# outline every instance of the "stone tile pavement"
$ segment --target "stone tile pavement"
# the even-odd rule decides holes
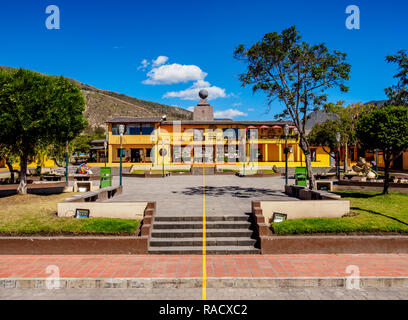
[[[74,278],[78,279],[91,278],[103,279],[110,278],[202,278],[202,256],[198,255],[48,255],[28,255],[24,256],[8,255],[1,255],[0,260],[0,279],[47,278],[46,268],[51,265],[58,266],[60,278]],[[267,278],[290,278],[305,277],[318,278],[345,277],[349,275],[346,271],[347,266],[354,265],[358,267],[361,277],[408,277],[408,254],[299,254],[295,255],[207,255],[207,278],[246,278],[250,279]]]
[[[171,176],[164,178],[134,178],[124,177],[123,180],[124,189],[122,194],[116,197],[111,201],[157,201],[157,215],[179,216],[184,215],[188,216],[195,215],[202,216],[203,200],[203,176]],[[206,216],[217,215],[225,215],[244,214],[251,211],[251,200],[283,200],[289,197],[283,193],[285,182],[283,177],[254,178],[242,178],[234,176],[224,175],[210,175],[205,177],[206,212]],[[290,179],[289,183],[294,182]]]

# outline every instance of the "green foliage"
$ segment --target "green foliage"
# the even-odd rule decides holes
[[[337,86],[343,91],[347,91],[344,81],[349,79],[350,64],[345,63],[346,54],[338,51],[330,52],[324,44],[312,45],[300,41],[301,37],[295,27],[293,26],[280,33],[267,33],[260,42],[255,43],[252,47],[248,49],[241,45],[236,48],[234,54],[237,59],[245,61],[248,66],[247,72],[238,76],[243,86],[252,85],[253,91],[263,90],[267,95],[270,103],[277,98],[287,106],[282,116],[290,115],[300,129],[299,112],[306,113],[310,110],[322,105],[327,99],[326,89]]]
[[[404,107],[392,106],[385,106],[374,110],[369,113],[364,115],[359,121],[357,125],[357,134],[362,145],[365,150],[370,150],[379,149],[384,152],[385,157],[396,153],[398,154],[408,148],[408,109]]]
[[[338,87],[342,91],[347,92],[348,88],[344,83],[349,79],[350,65],[345,62],[346,54],[336,50],[330,51],[323,43],[314,45],[302,41],[296,27],[292,26],[279,34],[275,32],[265,34],[262,40],[247,48],[243,45],[239,45],[234,52],[235,59],[244,61],[247,65],[247,72],[239,75],[239,79],[243,87],[250,85],[254,92],[261,91],[267,94],[269,106],[276,98],[286,106],[282,113],[276,117],[290,117],[298,130],[300,137],[300,145],[306,157],[310,187],[314,188],[314,180],[312,172],[310,155],[311,153],[305,130],[307,114],[321,107],[327,100],[326,89]]]
[[[275,234],[300,234],[323,233],[346,233],[363,232],[370,233],[387,232],[408,233],[408,194],[396,194],[381,195],[370,193],[336,192],[341,195],[343,199],[350,200],[350,205],[354,215],[341,218],[313,218],[288,220],[278,223],[271,224]]]
[[[338,120],[333,120],[329,119],[322,123],[317,123],[308,134],[308,140],[311,145],[316,146],[321,146],[325,152],[329,153],[337,151],[337,147],[336,132],[340,132],[341,122]]]
[[[389,179],[389,170],[392,162],[398,157],[408,148],[408,108],[401,106],[383,106],[367,114],[363,115],[357,124],[356,132],[363,149],[372,151],[378,149],[382,151],[384,160],[384,171],[385,175],[384,182],[384,188],[383,193],[388,193]]]
[[[317,123],[308,134],[309,144],[323,147],[323,150],[328,153],[337,152],[337,146],[336,133],[339,132],[341,137],[340,144],[344,146],[357,145],[358,141],[356,131],[356,127],[359,120],[363,115],[367,114],[377,107],[370,105],[365,105],[358,103],[352,104],[345,107],[343,105],[343,101],[340,101],[335,104],[331,103],[324,105],[324,109],[327,113],[335,115],[336,119],[329,119],[322,123]]]
[[[83,112],[85,108],[85,103],[78,87],[62,77],[57,78],[46,76],[28,70],[20,69],[16,71],[0,71],[0,140],[8,143],[17,154],[32,157],[36,156],[36,148],[43,145],[56,144],[63,144],[75,138],[83,129],[86,123],[83,117]]]
[[[91,141],[96,140],[104,140],[106,135],[102,134],[95,134],[91,135],[83,134],[85,135],[80,135],[75,138],[71,143],[70,145],[71,153],[76,153],[74,152],[88,154],[92,145],[91,146]]]
[[[394,78],[398,80],[397,84],[385,89],[385,93],[387,94],[389,100],[388,104],[393,105],[402,105],[408,107],[408,54],[406,50],[401,50],[395,55],[391,55],[386,57],[386,61],[389,63],[394,63],[398,65],[398,73],[393,76]]]
[[[19,192],[24,193],[26,181],[25,172],[27,160],[36,156],[40,150],[44,151],[52,145],[59,148],[75,138],[86,126],[86,121],[83,116],[85,108],[85,102],[79,87],[62,77],[51,77],[27,70],[20,69],[10,71],[0,70],[0,141],[10,147],[13,153],[20,158],[22,169],[20,175],[20,183]]]

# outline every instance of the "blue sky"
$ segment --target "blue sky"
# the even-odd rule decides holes
[[[330,49],[336,49],[348,53],[348,61],[352,66],[349,93],[341,94],[336,90],[330,92],[330,101],[344,100],[348,103],[385,98],[384,89],[394,83],[392,76],[396,71],[395,66],[385,63],[384,57],[401,49],[408,49],[408,20],[406,16],[408,5],[406,1],[295,1],[261,1],[257,0],[245,1],[193,1],[120,1],[38,0],[34,1],[4,0],[0,2],[0,64],[15,67],[23,67],[49,74],[63,75],[100,88],[119,92],[139,98],[187,108],[197,104],[198,99],[194,98],[196,87],[210,87],[210,101],[219,116],[233,116],[237,119],[271,119],[282,107],[278,102],[273,105],[269,114],[265,113],[267,106],[265,96],[261,94],[253,95],[251,89],[241,87],[236,75],[245,70],[245,65],[233,58],[234,48],[240,44],[249,45],[259,40],[268,32],[280,31],[295,24],[305,40],[312,43],[325,42]],[[348,5],[356,5],[360,8],[361,20],[360,30],[348,30],[345,25],[346,16],[345,10]],[[46,18],[45,7],[56,4],[60,10],[60,30],[48,30],[45,25]],[[145,69],[140,66],[144,59],[148,64]]]

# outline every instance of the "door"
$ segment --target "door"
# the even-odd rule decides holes
[[[141,162],[141,149],[131,149],[131,160],[132,164],[134,162],[138,163]]]

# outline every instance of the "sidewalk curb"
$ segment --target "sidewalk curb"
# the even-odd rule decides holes
[[[9,289],[46,289],[52,287],[56,289],[64,289],[73,288],[77,289],[112,288],[126,289],[137,288],[202,288],[202,278],[63,278],[59,279],[59,284],[54,279],[48,278],[0,278],[0,288]],[[282,278],[278,277],[274,278],[241,278],[222,277],[218,278],[207,278],[207,288],[279,288],[346,287],[347,281],[347,277],[304,277]],[[408,287],[408,277],[360,277],[360,288],[379,287]]]

